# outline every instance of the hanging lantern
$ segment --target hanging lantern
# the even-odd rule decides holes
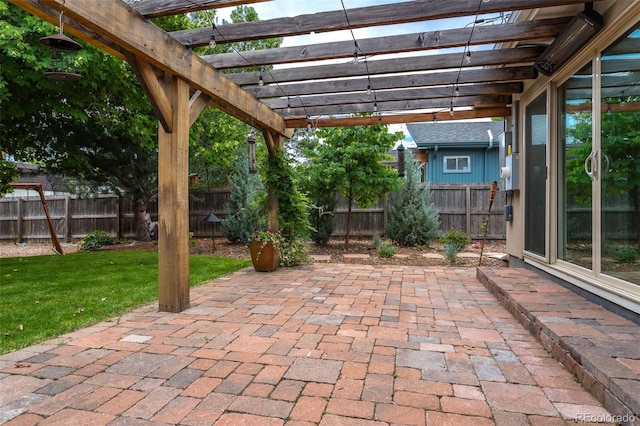
[[[402,145],[402,141],[397,148],[398,176],[402,178],[406,177],[405,176],[405,148],[403,144]]]
[[[257,173],[257,166],[256,153],[255,149],[256,141],[253,131],[248,134],[247,140],[249,153],[249,172],[253,174]]]
[[[52,48],[52,63],[51,70],[44,74],[48,78],[58,80],[79,80],[83,76],[73,71],[73,65],[75,56],[73,52],[83,49],[81,45],[63,33],[63,12],[60,12],[59,25],[60,32],[54,35],[43,37],[39,40],[44,44]]]

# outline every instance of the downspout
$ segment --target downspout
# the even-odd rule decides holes
[[[488,175],[487,177],[488,169],[488,152],[492,149],[494,148],[494,139],[492,133],[490,129],[486,129],[489,137],[489,142],[488,146],[485,151],[484,156],[484,166],[483,173],[484,181],[488,183]]]
[[[437,169],[438,171],[437,161],[433,162],[433,167],[429,167],[428,169],[428,173],[430,176],[429,182],[435,183],[439,183],[439,181],[435,179],[438,175]],[[434,151],[433,158],[435,160],[437,157],[438,150],[438,146],[439,145],[435,144],[433,150]]]

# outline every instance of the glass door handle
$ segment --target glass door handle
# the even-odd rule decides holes
[[[585,160],[584,166],[586,174],[594,181],[597,177],[597,150],[592,150]]]

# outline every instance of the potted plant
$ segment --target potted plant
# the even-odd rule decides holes
[[[249,241],[249,247],[253,266],[256,271],[261,272],[270,272],[276,269],[279,264],[279,250],[282,243],[282,237],[279,233],[269,229],[265,231],[255,231],[252,240]]]

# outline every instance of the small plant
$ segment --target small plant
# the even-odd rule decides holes
[[[267,244],[265,243],[273,242],[274,247],[278,248],[282,243],[282,237],[280,233],[270,229],[264,231],[260,230],[254,231],[253,238],[254,241],[258,241]]]
[[[79,250],[84,251],[96,250],[104,246],[113,244],[113,239],[105,231],[101,230],[97,230],[88,234],[80,241]]]
[[[450,229],[439,239],[440,243],[445,244],[445,251],[448,243],[456,246],[457,250],[456,254],[464,249],[467,245],[471,243],[471,239],[465,232],[456,230],[454,229]]]
[[[635,262],[638,258],[638,253],[634,247],[626,245],[625,245],[614,248],[611,252],[612,257],[617,261],[623,263],[631,263]]]
[[[456,261],[458,253],[462,250],[461,249],[460,244],[456,242],[451,240],[444,243],[444,255],[445,259],[452,263]]]
[[[373,238],[373,243],[376,250],[379,250],[381,245],[382,245],[382,239],[379,235],[375,235]]]
[[[396,247],[391,244],[381,243],[377,248],[378,256],[381,258],[390,258],[394,256],[396,252]]]

